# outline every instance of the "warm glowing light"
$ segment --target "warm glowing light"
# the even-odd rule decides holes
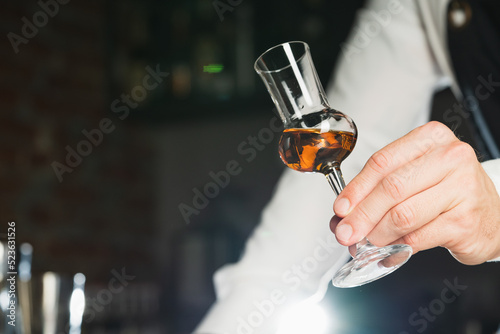
[[[56,333],[57,323],[58,305],[60,286],[60,276],[52,272],[46,272],[43,276],[43,286],[42,315],[45,320],[43,326],[43,333]]]
[[[311,303],[303,303],[292,307],[288,311],[287,310],[281,319],[279,326],[278,334],[325,334],[328,326],[328,318],[326,313],[319,305]]]

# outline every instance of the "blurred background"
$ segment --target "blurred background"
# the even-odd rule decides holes
[[[186,0],[113,0],[33,1],[2,1],[0,17],[2,32],[0,55],[0,237],[6,239],[7,222],[16,221],[16,243],[29,242],[33,247],[33,273],[51,271],[71,275],[81,271],[87,278],[85,290],[88,302],[83,324],[83,333],[190,333],[214,301],[212,273],[223,264],[237,260],[249,234],[258,222],[261,210],[269,199],[283,167],[277,155],[278,134],[260,141],[251,155],[242,155],[240,145],[246,148],[273,119],[272,102],[252,68],[255,58],[270,46],[294,39],[308,42],[320,77],[325,86],[362,0],[346,1],[309,0],[238,1]],[[459,264],[443,249],[419,253],[403,268],[387,278],[357,289],[330,289],[323,305],[333,311],[337,333],[417,333],[494,333],[500,321],[500,267],[491,263],[471,268]],[[456,280],[467,288],[423,329],[409,322],[409,316],[440,298],[445,282]],[[235,160],[242,169],[205,201],[196,196],[213,177]],[[437,118],[455,103],[447,90],[436,95],[433,114]],[[127,279],[119,293],[102,294],[117,275]]]

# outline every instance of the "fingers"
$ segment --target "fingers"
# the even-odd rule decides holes
[[[462,231],[459,231],[457,227],[450,223],[450,213],[443,213],[427,224],[416,230],[407,234],[401,238],[396,240],[391,244],[406,244],[412,247],[414,254],[420,251],[446,245],[454,241]],[[447,236],[444,239],[443,236]]]
[[[429,189],[442,182],[454,167],[443,162],[444,151],[448,149],[447,146],[438,148],[395,170],[391,173],[383,177],[370,193],[355,207],[347,217],[337,224],[335,232],[337,239],[341,244],[350,245],[357,242],[370,233],[374,227],[386,217],[385,224],[381,226],[381,230],[374,232],[379,241],[385,241],[389,242],[422,225],[449,208],[449,196],[440,197],[439,191],[445,191],[442,186],[429,192]],[[433,202],[434,209],[426,212],[416,212],[414,204],[423,209],[427,202]],[[381,237],[382,232],[392,228],[393,230],[385,237]],[[369,237],[371,241],[377,243],[376,239]],[[419,221],[415,221],[417,216]],[[386,215],[391,212],[390,216]]]
[[[334,215],[331,219],[330,222],[330,229],[335,235],[335,231],[338,224],[341,220],[341,218],[337,216]],[[356,245],[354,244],[349,247],[349,251],[352,257],[354,257],[356,253]]]
[[[339,217],[335,215],[331,218],[330,223],[330,229],[334,234],[335,232],[336,226],[337,226],[341,219],[340,217],[339,219]]]
[[[334,204],[334,210],[337,215],[341,217],[347,216],[376,186],[385,176],[409,162],[413,161],[440,144],[450,143],[458,140],[451,131],[444,125],[438,122],[431,122],[412,131],[403,137],[392,143],[376,153],[370,158],[363,169],[346,187],[338,197]]]
[[[330,221],[330,226],[340,244],[348,246],[352,255],[355,250],[355,243],[360,241],[365,236],[376,246],[401,243],[410,245],[415,252],[440,246],[447,248],[458,261],[467,264],[478,264],[497,257],[500,253],[500,198],[494,185],[477,159],[474,151],[470,146],[458,140],[451,131],[443,125],[434,122],[418,128],[399,140],[392,143],[372,156],[358,176],[343,190],[334,204],[335,217]]]
[[[366,237],[375,245],[386,245],[391,243],[409,233],[420,228],[426,224],[436,219],[439,215],[452,209],[459,204],[453,197],[443,196],[452,186],[453,180],[446,179],[444,182],[441,182],[429,188],[424,192],[419,193],[398,204],[388,211],[380,221]]]
[[[349,246],[348,250],[352,257],[355,257],[357,251],[357,247],[355,243],[354,245]]]

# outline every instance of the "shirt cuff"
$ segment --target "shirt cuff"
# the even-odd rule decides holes
[[[482,163],[482,166],[494,184],[498,193],[499,193],[500,196],[500,159],[493,159],[495,160],[490,160]],[[498,258],[487,261],[488,262],[500,262],[500,257],[498,257]]]

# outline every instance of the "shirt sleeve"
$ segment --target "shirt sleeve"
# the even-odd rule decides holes
[[[303,174],[288,169],[280,179],[272,199],[265,209],[259,224],[247,242],[243,256],[236,264],[227,265],[216,272],[214,278],[217,300],[195,332],[196,334],[275,333],[279,325],[280,315],[292,304],[306,300],[321,300],[333,275],[349,258],[347,249],[339,245],[329,229],[329,221],[333,214],[332,205],[335,197],[323,175]],[[368,1],[367,6],[358,13],[357,21],[347,42],[341,45],[341,54],[332,85],[327,90],[331,106],[349,115],[358,124],[359,136],[355,149],[342,165],[346,182],[359,172],[368,158],[377,150],[428,120],[431,97],[442,77],[433,59],[413,1],[380,1]]]
[[[499,195],[500,195],[500,159],[493,159],[495,160],[490,160],[482,163],[482,166],[490,178],[493,182]],[[487,262],[500,262],[500,257],[497,258]]]

